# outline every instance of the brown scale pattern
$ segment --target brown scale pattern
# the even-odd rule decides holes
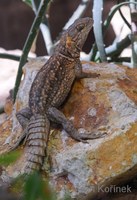
[[[74,65],[75,67],[75,61],[71,62],[71,66],[70,64],[70,60],[66,60],[64,66],[64,57],[60,56],[57,56],[55,53],[41,69],[36,76],[31,88],[30,95],[30,107],[33,113],[46,112],[46,111],[50,106],[54,106],[57,107],[62,104],[62,103],[69,92],[72,84],[75,78]]]
[[[36,116],[31,117],[28,127],[28,134],[26,152],[26,160],[25,171],[26,173],[30,173],[32,170],[32,169],[36,170],[40,170],[42,166],[43,162],[46,152],[47,143],[48,139],[49,131],[50,124],[48,119],[44,116],[38,115],[34,115]]]
[[[61,37],[60,42],[55,49],[55,52],[37,74],[33,82],[30,90],[29,99],[29,108],[19,113],[18,116],[19,121],[23,128],[28,129],[26,153],[26,158],[25,173],[29,173],[33,170],[39,170],[41,169],[46,152],[47,143],[48,139],[50,124],[49,119],[63,125],[61,126],[70,134],[72,138],[79,140],[79,135],[73,126],[58,109],[59,106],[62,105],[64,101],[71,89],[73,83],[78,74],[77,75],[77,71],[81,72],[82,67],[79,59],[81,50],[84,44],[88,34],[91,29],[92,25],[92,19],[87,17],[77,20],[65,31]],[[28,112],[28,116],[26,120],[26,118]],[[24,116],[22,120],[22,116]]]

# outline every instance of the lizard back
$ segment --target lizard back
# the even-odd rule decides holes
[[[38,113],[46,113],[46,110],[50,107],[58,107],[61,105],[68,94],[71,88],[73,82],[75,78],[75,74],[74,70],[75,66],[75,61],[71,59],[65,58],[61,55],[55,55],[57,54],[53,55],[41,69],[36,76],[33,83],[30,91],[29,100],[29,106],[32,111],[33,114]]]

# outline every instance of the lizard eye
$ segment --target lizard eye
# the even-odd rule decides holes
[[[77,30],[80,31],[84,28],[84,24],[81,24],[77,26]]]

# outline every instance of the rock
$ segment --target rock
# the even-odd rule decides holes
[[[48,59],[46,59],[43,57],[38,59],[31,59],[29,63],[24,66],[23,71],[25,77],[21,84],[17,95],[17,99],[14,106],[13,107],[12,117],[13,123],[12,133],[11,134],[7,141],[10,142],[11,147],[14,144],[12,143],[16,143],[17,140],[20,136],[22,132],[22,128],[19,123],[16,117],[16,113],[23,108],[27,107],[28,105],[28,96],[31,85],[38,71],[43,65],[46,61]]]
[[[108,63],[98,64],[87,62],[83,62],[83,71],[100,73],[100,78],[94,78],[82,79],[76,81],[66,102],[61,108],[62,112],[73,122],[75,127],[80,131],[87,131],[92,134],[93,133],[106,132],[106,137],[93,140],[88,140],[88,143],[77,142],[70,138],[65,131],[52,127],[48,147],[48,158],[45,162],[44,168],[48,174],[50,183],[56,191],[58,195],[58,199],[64,199],[66,194],[69,193],[72,198],[83,199],[88,195],[92,197],[97,194],[100,187],[103,189],[107,187],[121,183],[136,175],[137,165],[137,115],[137,69],[129,69],[126,67]],[[12,112],[13,126],[11,133],[7,141],[11,144],[13,144],[21,134],[22,130],[15,116],[16,112],[24,107],[28,105],[28,95],[31,84],[37,72],[46,60],[42,58],[38,58],[31,61],[24,66],[24,79],[21,84],[17,97],[17,99]],[[12,177],[22,172],[25,156],[24,158],[24,151],[22,151],[22,157],[13,165],[8,167],[7,171]],[[3,136],[5,131],[1,131]]]

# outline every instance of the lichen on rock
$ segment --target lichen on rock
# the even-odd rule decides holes
[[[63,199],[66,192],[68,192],[74,198],[80,199],[80,197],[84,198],[88,194],[94,195],[97,191],[96,188],[103,185],[105,187],[111,183],[119,181],[119,183],[132,177],[136,174],[137,164],[137,114],[137,98],[136,94],[137,82],[137,70],[114,64],[110,64],[104,63],[98,64],[90,62],[83,62],[83,70],[87,72],[95,72],[100,73],[100,77],[96,78],[91,78],[76,80],[66,102],[60,109],[79,131],[85,131],[91,133],[89,134],[102,132],[106,133],[106,137],[93,140],[89,140],[85,143],[75,141],[72,139],[65,133],[59,129],[52,127],[48,146],[48,155],[50,162],[50,169],[48,172],[50,184],[56,189],[59,199]],[[28,104],[28,100],[29,90],[33,80],[37,72],[45,62],[45,59],[37,58],[25,65],[24,70],[24,78],[20,86],[16,102],[13,108],[12,115],[10,116],[13,120],[8,133],[4,131],[5,120],[0,126],[1,133],[2,137],[0,143],[4,142],[8,135],[10,139],[10,144],[16,142],[18,137],[22,134],[22,130],[15,116],[16,112],[24,107]],[[22,151],[22,157],[15,165],[6,169],[12,175],[14,171],[19,169],[23,166],[24,156],[24,151]],[[1,152],[4,147],[3,145],[1,148]]]

